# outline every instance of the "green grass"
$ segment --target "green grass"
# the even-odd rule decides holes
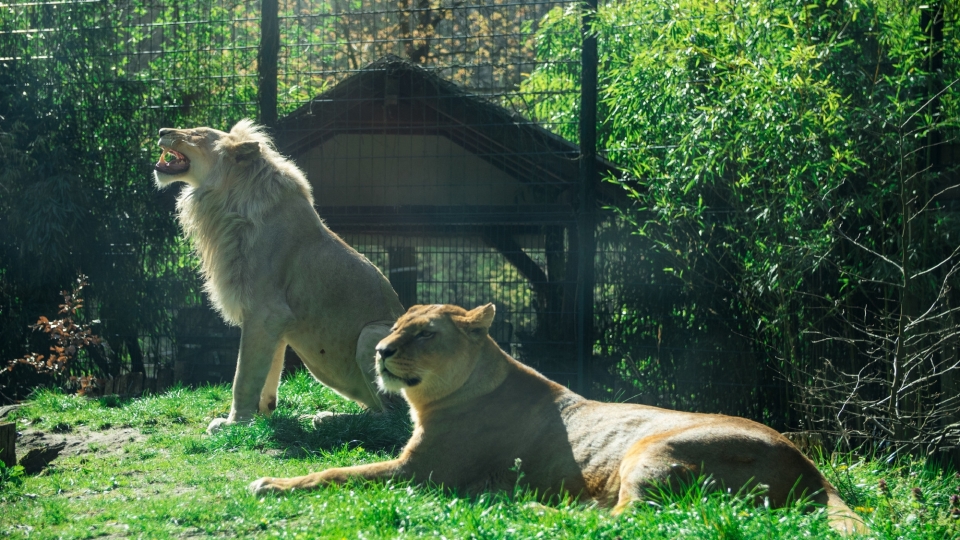
[[[203,432],[211,417],[229,410],[229,389],[221,385],[193,390],[178,388],[161,395],[132,400],[90,399],[44,391],[15,413],[19,428],[80,434],[88,430],[107,433],[118,428],[136,428],[143,440],[114,444],[94,443],[94,453],[60,457],[42,473],[31,477],[0,467],[0,536],[16,538],[94,538],[102,536],[175,537],[200,536],[336,538],[385,538],[425,536],[443,538],[631,538],[672,539],[823,538],[831,535],[822,512],[804,513],[795,507],[771,511],[721,493],[704,494],[698,486],[655,504],[642,505],[616,519],[606,511],[562,500],[543,506],[522,490],[467,499],[435,489],[399,483],[360,483],[282,497],[253,497],[246,486],[259,476],[290,476],[330,467],[383,460],[394,455],[410,432],[406,421],[366,415],[336,419],[318,430],[301,417],[322,408],[342,412],[360,411],[301,373],[283,382],[279,406],[272,419],[258,418],[251,426],[231,427],[211,437]],[[960,538],[960,521],[951,517],[950,496],[960,493],[959,478],[918,461],[886,462],[837,457],[821,465],[849,503],[866,517],[876,538]]]

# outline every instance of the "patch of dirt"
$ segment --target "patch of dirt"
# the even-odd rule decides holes
[[[49,432],[35,429],[22,431],[18,435],[16,446],[18,462],[25,467],[28,473],[37,472],[60,455],[101,454],[114,452],[122,448],[124,444],[146,440],[146,436],[134,428],[125,428],[95,431],[83,428],[64,432]]]

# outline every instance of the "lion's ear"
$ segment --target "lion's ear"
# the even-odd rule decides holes
[[[259,142],[255,141],[246,141],[228,147],[227,150],[232,157],[239,163],[252,161],[261,156],[261,150]]]
[[[455,322],[465,330],[470,333],[474,333],[480,335],[486,335],[493,322],[496,310],[494,304],[490,303],[489,304],[475,308],[469,311],[463,316],[455,317]]]

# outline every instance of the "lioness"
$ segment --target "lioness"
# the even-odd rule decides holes
[[[386,404],[375,384],[374,348],[403,310],[396,293],[378,269],[326,227],[314,209],[310,185],[296,165],[281,156],[265,133],[249,120],[241,120],[228,133],[205,127],[190,129],[161,129],[159,143],[163,153],[155,166],[155,179],[160,188],[179,181],[187,184],[177,200],[179,222],[201,259],[206,293],[227,322],[241,326],[240,351],[233,386],[233,399],[229,417],[212,420],[207,430],[213,432],[223,425],[249,420],[258,410],[267,416],[276,408],[278,387],[286,347],[289,343],[315,378],[342,395],[378,412]]]
[[[583,500],[593,500],[619,514],[655,486],[678,485],[676,480],[705,474],[732,490],[764,484],[770,504],[780,506],[805,494],[829,510],[831,526],[845,532],[859,530],[862,521],[843,502],[834,487],[794,445],[772,429],[746,419],[720,415],[677,412],[643,405],[604,403],[588,400],[519,363],[501,350],[488,334],[495,312],[492,303],[469,311],[450,305],[414,306],[396,322],[391,333],[377,345],[377,365],[381,387],[402,394],[409,403],[416,430],[397,460],[328,470],[293,478],[261,478],[249,486],[256,494],[315,488],[356,478],[375,479],[399,478],[433,482],[469,493],[513,488],[519,477],[514,462],[520,460],[523,483],[545,496],[568,493]]]

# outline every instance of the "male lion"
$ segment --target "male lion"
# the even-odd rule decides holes
[[[409,403],[416,430],[397,460],[328,470],[294,478],[261,478],[250,485],[254,493],[280,492],[343,483],[352,478],[377,479],[397,478],[433,482],[468,493],[513,488],[519,477],[514,463],[520,459],[522,482],[546,497],[563,493],[609,507],[618,515],[656,486],[676,486],[701,474],[710,475],[717,484],[736,490],[764,485],[764,495],[774,507],[786,504],[792,497],[811,496],[813,501],[827,507],[832,527],[844,532],[862,530],[862,522],[844,503],[833,486],[793,444],[772,429],[746,419],[720,415],[677,412],[643,405],[606,403],[587,400],[508,356],[487,333],[496,312],[492,303],[469,311],[446,305],[414,306],[396,322],[391,333],[377,345],[377,365],[381,387],[402,394]]]
[[[242,120],[228,133],[205,127],[190,129],[160,129],[159,146],[164,150],[155,167],[155,179],[160,188],[179,181],[187,184],[177,200],[178,218],[201,260],[207,295],[226,321],[241,327],[240,351],[233,386],[232,407],[228,417],[213,420],[207,430],[213,432],[225,424],[247,421],[258,411],[268,415],[276,408],[278,386],[286,347],[289,343],[317,379],[337,392],[373,410],[384,410],[385,402],[375,386],[374,348],[403,310],[396,293],[378,269],[326,227],[314,209],[311,188],[300,169],[277,152],[271,140],[250,120]]]

